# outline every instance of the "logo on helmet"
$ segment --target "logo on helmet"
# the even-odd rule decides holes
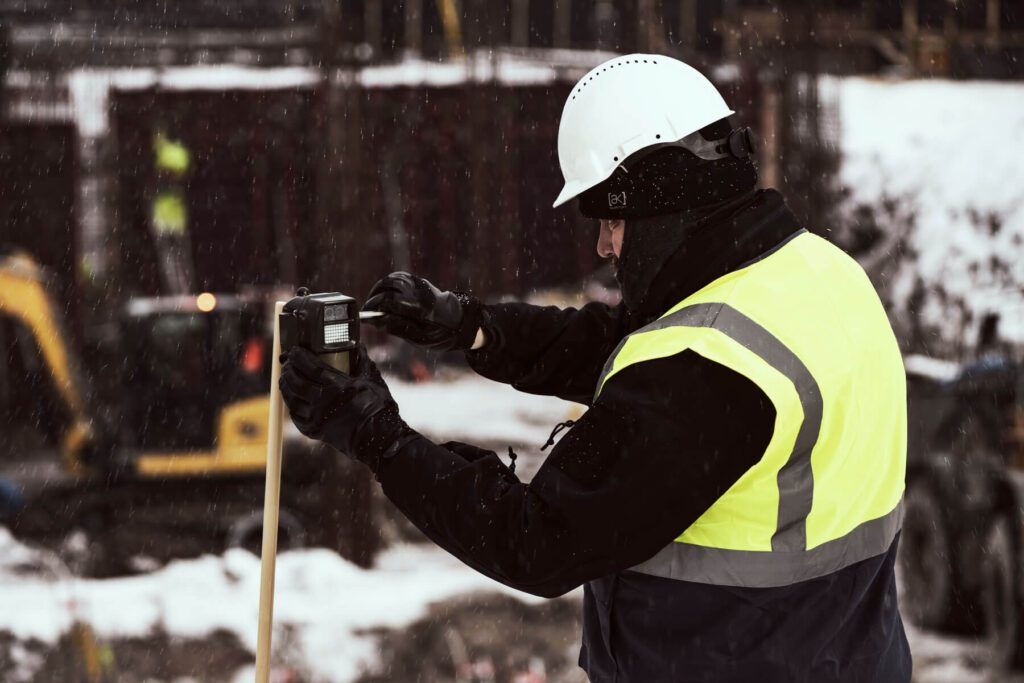
[[[626,191],[624,190],[618,193],[608,193],[608,207],[611,209],[625,208],[627,204]]]

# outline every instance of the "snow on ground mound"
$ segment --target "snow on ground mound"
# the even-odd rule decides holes
[[[34,638],[53,644],[71,625],[74,613],[92,625],[99,638],[142,636],[157,628],[186,637],[202,637],[220,628],[237,634],[243,644],[255,651],[260,567],[258,558],[242,550],[231,551],[222,556],[175,562],[152,574],[111,580],[90,580],[56,576],[45,573],[27,574],[20,568],[28,564],[46,564],[34,551],[15,541],[5,529],[0,530],[0,617],[0,632],[6,631],[23,640]],[[373,637],[360,632],[376,627],[399,628],[425,615],[428,605],[474,590],[501,591],[531,602],[539,599],[507,588],[471,570],[441,550],[427,546],[399,546],[383,554],[374,570],[362,570],[326,550],[309,550],[283,554],[279,557],[276,582],[275,627],[294,626],[302,652],[288,655],[304,662],[320,681],[349,681],[375,662],[377,650]],[[5,559],[18,556],[18,563]]]
[[[1006,289],[1024,285],[1024,165],[1020,159],[1020,141],[1024,136],[1024,85],[1017,83],[975,82],[932,80],[886,81],[863,78],[825,78],[821,92],[838,103],[842,160],[840,180],[852,192],[851,204],[879,205],[884,198],[897,200],[899,213],[909,211],[917,213],[917,228],[909,244],[919,255],[916,264],[907,264],[897,278],[895,294],[898,302],[905,302],[917,273],[931,289],[941,284],[953,295],[965,297],[972,311],[1009,307],[1004,331],[1014,337],[1024,337],[1024,317],[1018,295],[1008,300]],[[934,301],[928,313],[929,322],[939,322],[948,315]]]
[[[412,427],[432,436],[437,440],[457,440],[497,442],[507,442],[511,445],[524,444],[542,445],[547,439],[554,425],[564,420],[578,417],[581,406],[553,397],[539,397],[518,392],[509,386],[468,374],[451,381],[414,384],[388,378],[387,382],[404,418]]]
[[[904,365],[908,376],[915,376],[930,379],[936,382],[950,382],[956,378],[960,370],[960,364],[916,354],[909,354],[904,356]]]

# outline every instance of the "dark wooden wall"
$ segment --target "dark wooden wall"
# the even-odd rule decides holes
[[[347,141],[346,149],[361,160],[359,167],[343,173],[343,190],[359,195],[348,211],[361,225],[372,226],[366,233],[368,255],[377,272],[352,273],[359,287],[395,267],[406,267],[444,284],[471,289],[484,295],[521,294],[529,290],[577,281],[593,269],[592,226],[569,207],[555,210],[550,207],[562,184],[556,148],[558,122],[568,85],[507,87],[490,84],[469,87],[373,89],[348,94],[357,99],[362,130]],[[397,215],[408,242],[407,254],[392,237]]]
[[[292,279],[308,255],[298,251],[312,241],[313,161],[312,93],[308,91],[232,91],[220,92],[119,92],[112,98],[118,199],[118,225],[114,227],[120,249],[120,276],[131,293],[162,294],[154,244],[149,227],[152,198],[158,189],[172,181],[159,177],[152,143],[157,129],[185,145],[191,156],[191,167],[181,182],[187,196],[188,226],[197,290],[235,291],[248,285],[265,285]]]
[[[323,289],[339,289],[362,297],[374,280],[397,268],[408,268],[447,286],[469,288],[483,295],[520,294],[532,289],[577,281],[594,269],[593,226],[570,207],[556,211],[550,207],[562,184],[556,149],[558,121],[568,84],[548,86],[415,87],[345,90],[335,111],[316,109],[318,93],[312,90],[265,92],[129,92],[116,95],[114,113],[122,274],[130,291],[160,294],[155,248],[148,227],[151,200],[158,183],[152,148],[153,133],[161,127],[191,150],[193,164],[186,180],[190,233],[198,289],[229,291],[251,284],[300,283]],[[331,144],[323,118],[344,118],[341,139]],[[316,182],[327,155],[334,155],[338,170],[325,182]]]

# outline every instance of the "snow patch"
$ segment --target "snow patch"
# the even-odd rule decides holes
[[[919,258],[904,268],[895,284],[898,306],[905,306],[915,276],[919,275],[929,290],[941,286],[954,296],[962,297],[975,315],[996,309],[1005,313],[1001,330],[1007,339],[1024,339],[1024,311],[1020,304],[1024,272],[1024,170],[1017,141],[1024,137],[1024,83],[932,80],[887,81],[878,79],[825,77],[822,81],[822,95],[838,103],[842,160],[839,180],[851,190],[850,208],[860,203],[878,206],[886,197],[897,201],[899,210],[917,213],[917,227],[909,242]],[[949,310],[933,305],[926,313],[926,321],[942,325],[949,335],[959,334]],[[995,262],[1006,264],[1006,273],[1001,272]]]
[[[311,87],[321,78],[319,70],[304,67],[256,68],[227,64],[163,68],[80,69],[71,72],[67,80],[75,119],[80,135],[87,138],[103,135],[109,130],[109,95],[111,90],[140,90],[150,88],[165,90],[205,90],[214,91],[237,90],[266,90]]]
[[[302,66],[261,68],[227,64],[214,64],[159,68],[78,69],[71,72],[68,81],[74,119],[83,138],[104,135],[109,130],[109,94],[111,90],[134,90],[149,89],[191,91],[270,90],[313,87],[324,79],[320,69]],[[354,82],[368,88],[415,86],[444,87],[473,83],[494,82],[507,85],[549,84],[560,80],[573,82],[594,66],[617,55],[603,51],[546,50],[477,50],[461,59],[441,62],[409,57],[395,63],[362,67],[349,71],[338,71],[331,74],[334,82]]]
[[[915,375],[941,382],[949,382],[956,378],[960,371],[960,364],[917,354],[904,355],[905,369],[908,375]]]
[[[984,664],[986,656],[978,640],[924,632],[906,623],[907,636],[913,653],[914,669],[913,683],[992,683],[996,680],[985,669]],[[1004,679],[999,683],[1011,683],[1018,680],[1014,677],[1013,681]]]
[[[481,440],[489,442],[507,442],[511,445],[532,443],[538,447],[546,441],[554,425],[564,420],[578,418],[583,409],[581,405],[553,397],[543,397],[521,393],[509,386],[467,374],[452,381],[415,384],[387,378],[388,385],[401,411],[402,416],[412,427],[429,435],[437,440]]]

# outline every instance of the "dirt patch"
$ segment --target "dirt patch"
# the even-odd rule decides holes
[[[512,597],[493,594],[474,594],[451,600],[433,607],[425,618],[404,629],[376,631],[381,637],[381,670],[363,675],[357,683],[408,683],[428,681],[440,683],[464,683],[490,681],[502,683],[515,680],[575,683],[587,681],[576,665],[580,642],[581,608],[578,601],[571,599],[556,599],[537,604],[526,604]]]
[[[239,668],[253,662],[253,655],[241,645],[234,634],[224,631],[216,631],[202,638],[184,638],[157,631],[146,636],[98,641],[87,628],[74,628],[52,646],[37,640],[18,641],[10,633],[0,633],[0,680],[27,683],[91,683],[97,681],[104,683],[159,683],[183,680],[202,681],[206,683],[229,683]]]

